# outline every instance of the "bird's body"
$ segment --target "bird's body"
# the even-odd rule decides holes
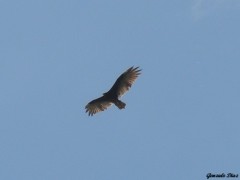
[[[119,109],[124,109],[126,105],[125,103],[119,100],[119,99],[125,92],[129,90],[129,89],[136,79],[140,73],[141,69],[140,71],[137,66],[135,69],[134,67],[132,67],[130,68],[122,74],[119,77],[109,91],[105,93],[103,93],[103,96],[92,101],[87,104],[85,108],[89,115],[93,116],[92,115],[98,112],[103,111],[109,107],[112,103],[116,105]]]

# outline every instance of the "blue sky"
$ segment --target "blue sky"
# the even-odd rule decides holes
[[[82,1],[45,0],[39,1],[21,0],[0,0],[0,83],[0,179],[11,180],[56,180],[121,180],[125,179],[138,180],[150,179],[154,180],[165,179],[172,180],[193,179],[197,180],[206,179],[206,173],[239,173],[240,161],[240,95],[240,33],[240,2],[235,0],[142,1],[112,1],[108,0],[98,1],[94,0]],[[106,111],[89,118],[84,109],[87,103],[109,89],[120,74],[133,65],[142,67],[142,73],[129,92],[121,98],[127,104],[126,109],[120,111],[114,105]]]

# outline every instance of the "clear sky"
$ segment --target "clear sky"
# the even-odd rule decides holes
[[[188,0],[184,1],[174,0],[54,0],[0,0],[0,180],[148,180],[199,180],[206,179],[206,173],[240,173],[240,53],[240,0]],[[87,116],[84,108],[87,103],[108,90],[120,74],[133,65],[141,67],[142,73],[130,90],[121,100],[127,104],[125,110],[119,110],[114,106],[92,117]]]

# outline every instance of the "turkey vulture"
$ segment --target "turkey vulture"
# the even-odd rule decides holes
[[[85,108],[87,114],[87,111],[89,116],[97,113],[101,111],[103,111],[113,104],[114,104],[120,109],[121,109],[125,108],[126,104],[118,99],[119,98],[127,91],[128,91],[131,86],[134,82],[140,73],[141,70],[137,67],[135,68],[132,66],[131,68],[127,69],[124,73],[120,75],[112,87],[108,92],[104,93],[103,92],[103,96],[92,101],[87,104]]]

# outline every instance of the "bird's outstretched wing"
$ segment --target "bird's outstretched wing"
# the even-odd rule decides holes
[[[109,92],[113,92],[117,94],[118,97],[121,97],[125,92],[129,90],[129,89],[135,81],[140,74],[141,69],[138,68],[140,67],[133,68],[135,67],[131,67],[118,77],[118,78],[112,87],[109,91]]]
[[[109,106],[111,106],[112,103],[110,102],[106,96],[102,96],[102,97],[96,99],[88,103],[85,108],[88,113],[89,116],[97,113],[98,112],[106,110]]]

